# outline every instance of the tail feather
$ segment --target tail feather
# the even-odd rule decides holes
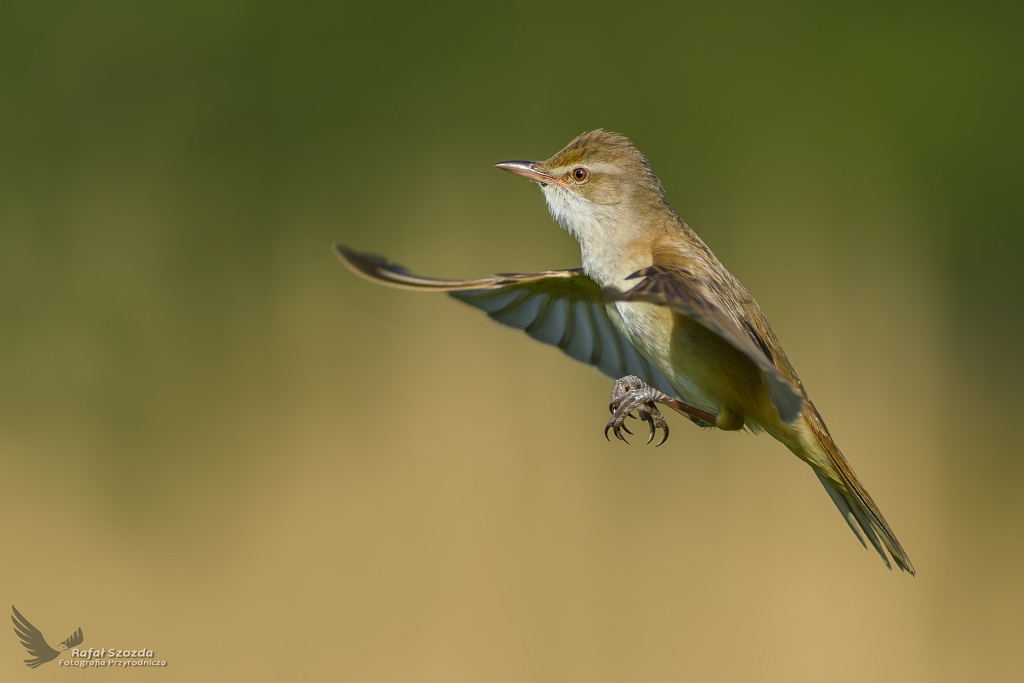
[[[867,546],[859,529],[863,529],[863,534],[867,536],[872,545],[878,553],[888,569],[892,568],[889,558],[872,527],[865,514],[859,510],[855,503],[852,505],[848,503],[842,492],[822,474],[816,473],[819,479],[838,509],[857,538],[866,549]]]
[[[812,404],[808,402],[805,411],[804,416],[815,441],[810,447],[825,458],[805,458],[814,468],[819,479],[848,524],[860,541],[864,544],[859,528],[890,569],[889,554],[900,569],[915,575],[915,570],[908,556],[878,508],[831,437],[820,416]]]
[[[823,475],[816,471],[815,473],[819,480],[842,515],[850,528],[862,546],[867,547],[862,534],[858,526],[859,522],[847,503],[841,492]]]

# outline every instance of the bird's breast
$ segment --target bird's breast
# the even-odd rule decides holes
[[[718,405],[702,387],[700,373],[692,371],[699,366],[699,358],[690,358],[689,344],[681,343],[677,326],[677,314],[667,307],[647,303],[629,302],[618,302],[608,306],[611,318],[638,351],[667,377],[679,393],[679,398],[693,406],[709,412],[717,412]]]

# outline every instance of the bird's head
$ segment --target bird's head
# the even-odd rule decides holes
[[[582,241],[595,237],[595,233],[605,234],[615,226],[638,225],[652,212],[671,211],[661,185],[646,159],[625,136],[597,129],[579,136],[551,158],[543,161],[506,161],[496,164],[497,167],[538,182],[542,189],[553,218]]]

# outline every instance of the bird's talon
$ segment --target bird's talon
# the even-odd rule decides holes
[[[630,376],[616,381],[609,406],[612,416],[605,428],[606,439],[610,440],[607,433],[610,428],[617,438],[628,444],[623,434],[633,435],[632,431],[624,424],[627,418],[637,419],[648,423],[649,432],[647,443],[653,443],[658,429],[663,429],[664,433],[657,445],[664,444],[668,437],[668,425],[655,404],[665,397],[662,393],[635,377]]]

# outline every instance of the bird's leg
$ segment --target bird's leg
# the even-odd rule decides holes
[[[653,441],[657,428],[664,429],[664,435],[657,445],[663,444],[668,439],[669,431],[667,423],[656,406],[657,402],[670,407],[687,417],[700,426],[715,425],[715,416],[695,408],[677,399],[670,397],[634,376],[627,376],[616,381],[611,394],[611,402],[609,406],[612,417],[606,425],[605,432],[606,439],[610,428],[619,440],[627,441],[621,432],[631,433],[624,424],[626,418],[631,417],[634,410],[638,412],[640,419],[647,422],[650,429],[648,443]]]

